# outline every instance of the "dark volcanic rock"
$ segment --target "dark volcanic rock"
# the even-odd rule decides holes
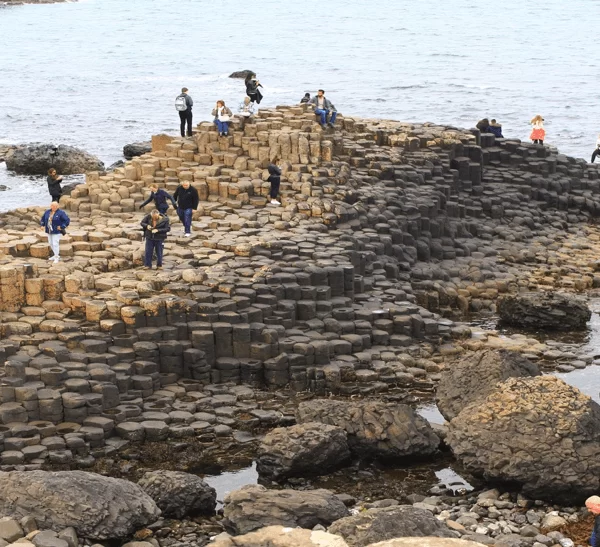
[[[330,491],[321,489],[306,491],[284,490],[268,490],[262,486],[256,485],[249,485],[230,493],[225,499],[224,514],[224,524],[230,533],[239,534],[244,534],[265,526],[276,525],[292,527],[312,528],[318,524],[326,526],[339,519],[348,515],[348,510],[341,500]]]
[[[152,151],[152,146],[150,141],[141,142],[133,143],[128,144],[123,147],[123,154],[126,159],[130,159],[134,157],[143,155]]]
[[[434,517],[432,513],[426,510],[405,505],[401,505],[365,511],[339,520],[329,527],[328,531],[333,534],[342,535],[350,547],[365,547],[373,543],[400,537],[436,537],[453,538],[457,536],[448,529],[446,525]]]
[[[529,292],[528,293],[506,296],[499,301],[498,310],[501,320],[504,324],[530,329],[538,329],[561,330],[567,331],[584,329],[592,314],[584,299],[571,294],[559,293]]]
[[[497,382],[503,381],[511,377],[528,377],[540,375],[539,367],[515,351],[485,349],[475,352],[467,356],[461,356],[455,361],[448,364],[442,373],[436,392],[436,403],[443,416],[448,420],[453,419],[463,408],[476,400],[487,396],[494,388]]]
[[[137,530],[157,520],[160,515],[160,510],[152,499],[137,485],[125,480],[106,477],[97,474],[80,471],[52,472],[38,471],[21,472],[14,471],[0,474],[0,514],[17,518],[29,516],[34,518],[41,529],[50,529],[59,532],[68,527],[73,527],[79,537],[101,540],[126,538]]]
[[[581,503],[600,488],[600,406],[575,388],[552,376],[539,376],[532,378],[511,378],[498,384],[487,396],[464,408],[450,423],[446,440],[457,458],[467,470],[490,481],[522,485],[523,492],[530,497],[568,503]]]
[[[229,75],[229,78],[244,79],[247,77],[255,74],[255,72],[250,70],[241,70],[243,71],[238,71],[234,72]]]
[[[278,481],[289,477],[325,474],[344,465],[350,458],[350,452],[347,441],[347,433],[341,428],[316,422],[297,425],[285,428],[277,428],[269,432],[264,438],[259,449],[257,463],[257,471],[261,477]]]
[[[315,421],[340,427],[348,433],[348,443],[353,453],[360,457],[367,458],[393,459],[432,455],[436,450],[440,441],[426,420],[416,414],[408,405],[388,404],[376,401],[353,402],[330,400],[315,400],[303,402],[299,405],[297,412],[298,422],[303,423]]]
[[[56,146],[52,144],[32,144],[20,147],[7,154],[5,161],[8,169],[21,174],[46,175],[49,168],[55,167],[60,175],[83,174],[89,171],[104,170],[104,164],[96,157],[82,150],[70,146],[62,145]]]
[[[188,515],[195,515],[202,514],[209,515],[214,513],[216,505],[216,491],[197,476],[188,473],[162,470],[146,472],[143,477],[138,481],[138,485],[154,500],[163,513],[163,516],[180,519]]]

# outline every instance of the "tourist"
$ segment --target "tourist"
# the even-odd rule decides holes
[[[144,266],[150,270],[152,267],[153,256],[156,252],[157,262],[157,269],[162,269],[163,263],[163,258],[164,244],[167,234],[170,230],[169,220],[166,215],[162,214],[156,209],[149,214],[145,216],[141,223],[145,240],[145,247]]]
[[[307,92],[300,101],[300,104],[304,104],[309,103],[311,98],[310,93]]]
[[[218,130],[219,136],[228,136],[229,124],[233,115],[230,109],[225,106],[225,102],[222,100],[218,100],[215,107],[212,111],[212,115],[214,116],[214,122]]]
[[[198,192],[195,188],[191,186],[189,181],[183,180],[176,190],[173,196],[177,203],[177,214],[184,227],[184,237],[191,237],[191,229],[193,210],[197,209],[199,202],[199,197]]]
[[[63,180],[61,176],[58,175],[55,168],[50,168],[48,171],[47,183],[52,202],[59,202],[62,195],[62,189],[61,184]]]
[[[476,128],[482,133],[488,133],[489,131],[490,124],[488,119],[486,118],[485,118],[481,120],[476,124]]]
[[[40,222],[40,229],[45,230],[48,238],[49,246],[54,255],[47,258],[57,264],[60,260],[60,252],[59,245],[61,237],[66,234],[66,227],[70,225],[70,220],[68,216],[63,210],[59,209],[59,202],[53,201],[50,206],[50,209],[46,210],[42,216]]]
[[[243,131],[246,121],[251,118],[254,114],[254,105],[251,101],[249,97],[245,97],[240,105],[238,110],[240,118],[240,129]]]
[[[167,200],[170,200],[172,203],[174,208],[177,208],[177,204],[172,196],[167,192],[163,188],[159,189],[157,183],[153,183],[148,186],[151,192],[149,196],[138,208],[141,209],[152,201],[153,201],[160,214],[166,214],[169,207]]]
[[[545,140],[544,119],[540,114],[531,119],[530,123],[533,127],[530,135],[530,139],[532,140],[533,144],[538,144],[543,145]]]
[[[274,205],[282,205],[277,199],[279,193],[280,183],[281,169],[274,163],[270,163],[267,168],[269,173],[268,182],[270,182],[270,190],[269,194],[271,198],[270,204]]]
[[[488,132],[493,134],[498,138],[503,138],[502,129],[502,125],[498,123],[495,119],[492,119],[490,124],[488,128]]]
[[[256,78],[256,73],[249,73],[245,79],[246,93],[249,98],[250,98],[251,102],[259,104],[263,98],[262,94],[258,88],[262,86]]]
[[[185,128],[187,122],[187,136],[192,137],[192,124],[193,116],[192,112],[193,102],[192,98],[188,94],[188,88],[183,87],[180,95],[177,96],[175,102],[176,109],[179,113],[180,121],[180,128],[181,138],[186,136]]]
[[[325,96],[325,91],[319,88],[317,95],[310,100],[308,104],[311,104],[315,106],[314,113],[320,116],[320,123],[322,127],[326,127],[328,125],[333,128],[337,115],[337,111],[334,106]],[[328,119],[329,114],[330,115],[329,122]]]
[[[597,146],[592,155],[591,162],[592,163],[594,163],[597,155],[600,154],[600,135],[599,135],[596,142]]]
[[[600,496],[591,496],[586,500],[585,505],[589,512],[595,515],[595,519],[590,540],[590,545],[593,547],[600,547]]]

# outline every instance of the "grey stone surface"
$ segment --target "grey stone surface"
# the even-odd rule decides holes
[[[82,174],[88,171],[102,170],[105,166],[98,158],[82,150],[66,145],[38,144],[40,143],[18,147],[4,159],[8,169],[22,174],[45,175],[50,167],[55,167],[60,175]]]

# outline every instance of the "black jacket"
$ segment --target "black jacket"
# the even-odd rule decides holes
[[[50,175],[47,178],[48,190],[51,196],[61,196],[62,194],[62,188],[61,186],[62,178],[58,180],[53,179]]]
[[[156,206],[159,207],[163,205],[167,204],[167,200],[170,200],[175,208],[177,205],[173,197],[167,192],[163,189],[159,188],[156,193],[152,191],[150,195],[139,207],[140,209],[154,200]]]
[[[148,213],[141,222],[141,224],[143,231],[143,237],[152,240],[165,240],[170,229],[169,218],[165,215],[160,215],[155,228],[157,232],[152,234],[152,230],[148,230],[148,226],[152,226],[152,215]]]
[[[280,180],[281,173],[281,169],[274,164],[269,164],[268,169],[267,167],[270,177],[269,175],[268,181],[271,182],[275,182]]]
[[[194,187],[190,185],[187,189],[180,185],[176,190],[173,197],[177,202],[178,208],[183,209],[197,209],[199,202],[199,196],[197,191]]]

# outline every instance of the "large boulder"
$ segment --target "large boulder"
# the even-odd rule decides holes
[[[518,353],[513,351],[487,349],[474,352],[465,357],[460,357],[452,363],[448,364],[442,373],[436,392],[436,400],[438,408],[446,420],[451,420],[467,405],[479,398],[486,397],[499,381],[503,381],[511,377],[530,377],[540,375],[539,367]]]
[[[411,538],[399,538],[376,543],[368,546],[369,547],[485,547],[483,544],[470,541],[466,541],[461,539],[456,539],[428,538],[424,537],[419,539]]]
[[[316,531],[299,528],[285,528],[281,526],[269,526],[241,536],[219,538],[213,543],[213,547],[324,547],[348,547],[348,544],[341,537],[322,531]]]
[[[457,458],[467,470],[490,481],[521,485],[524,493],[531,497],[566,503],[580,503],[600,489],[600,406],[575,388],[552,376],[539,376],[532,378],[511,378],[497,385],[487,396],[465,407],[450,423],[446,440]]]
[[[127,144],[123,147],[123,154],[126,159],[131,159],[134,157],[140,156],[144,154],[152,152],[152,145],[150,141],[146,141],[144,142],[139,142]]]
[[[584,299],[575,295],[563,293],[529,292],[502,297],[498,305],[498,312],[502,323],[522,328],[537,330],[559,330],[568,331],[584,329],[591,317],[591,313]]]
[[[136,531],[156,521],[161,513],[154,501],[137,485],[128,481],[81,471],[47,472],[43,471],[30,471],[24,472],[15,471],[11,472],[0,472],[0,515],[17,518],[34,517],[40,529],[51,529],[58,532],[72,526],[79,537],[101,540],[126,538]]]
[[[338,520],[327,529],[330,533],[342,536],[350,547],[365,547],[372,543],[400,537],[430,537],[453,538],[457,536],[444,523],[439,520],[429,511],[408,505],[400,505],[383,508],[372,509]]]
[[[16,148],[7,154],[5,160],[7,168],[20,174],[45,175],[52,166],[62,175],[83,174],[89,171],[104,170],[104,164],[96,157],[84,151],[74,147],[64,145],[42,144],[36,143]]]
[[[249,76],[251,76],[255,75],[255,72],[250,70],[240,70],[242,71],[237,71],[230,74],[228,78],[241,79],[245,79]]]
[[[259,485],[248,485],[227,495],[225,499],[223,524],[229,532],[236,535],[243,534],[256,530],[264,526],[278,525],[290,527],[312,528],[318,524],[326,526],[339,519],[348,515],[348,511],[344,503],[329,490],[320,489],[308,491],[282,490],[269,490]]]
[[[305,476],[309,475],[316,476],[325,474],[342,466],[349,460],[351,456],[347,441],[347,434],[342,428],[315,422],[273,429],[264,438],[258,450],[257,471],[261,477],[277,481],[285,480],[290,477]]]
[[[297,419],[299,423],[319,422],[339,427],[347,431],[349,448],[359,457],[366,458],[394,459],[429,456],[435,453],[440,441],[426,420],[418,415],[407,405],[385,403],[377,401],[366,401],[354,402],[330,400],[313,400],[300,403],[297,412]]]
[[[216,505],[216,491],[198,476],[182,472],[158,470],[145,473],[143,477],[138,481],[138,485],[153,499],[161,510],[164,517],[180,519],[189,515],[209,515],[214,513]]]

